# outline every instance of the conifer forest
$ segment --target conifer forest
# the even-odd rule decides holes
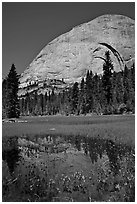
[[[13,64],[9,74],[6,79],[3,80],[2,88],[3,112],[3,116],[11,117],[15,117],[21,115],[49,115],[64,114],[62,115],[77,114],[75,115],[92,113],[99,114],[120,114],[128,112],[135,113],[135,64],[129,70],[125,64],[125,69],[118,72],[114,71],[113,63],[111,60],[109,50],[105,55],[105,61],[103,65],[103,74],[101,75],[93,74],[92,71],[88,70],[86,76],[82,78],[80,83],[76,82],[72,85],[64,89],[57,93],[53,86],[51,91],[45,93],[45,95],[41,94],[37,95],[37,90],[30,93],[27,93],[25,97],[18,98],[17,93],[18,90],[19,76],[17,75],[15,66]]]

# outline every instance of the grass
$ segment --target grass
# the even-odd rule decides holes
[[[74,135],[72,136],[81,135],[85,136],[87,135],[90,137],[95,137],[99,135],[99,137],[112,139],[117,142],[127,143],[133,145],[134,145],[135,141],[135,116],[133,115],[125,115],[113,116],[115,115],[107,116],[98,116],[94,115],[92,116],[68,116],[70,117],[62,116],[54,116],[32,117],[22,117],[18,120],[21,121],[28,121],[25,123],[3,123],[2,129],[2,133],[3,137],[8,136],[12,136],[19,135],[17,136],[32,135],[45,135],[43,134],[50,135]]]

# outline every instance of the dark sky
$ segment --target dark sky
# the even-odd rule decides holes
[[[46,44],[58,36],[70,30],[75,26],[85,22],[87,22],[101,15],[106,14],[118,14],[125,15],[135,20],[135,6],[134,2],[130,3],[126,2],[119,3],[121,2],[107,3],[101,2],[82,2],[71,2],[67,3],[63,2],[49,2],[51,3],[45,2],[39,3],[33,2],[29,3],[7,2],[3,2],[2,5],[2,74],[4,78],[7,75],[11,67],[12,63],[14,63],[17,69],[17,73],[22,73],[29,64]]]

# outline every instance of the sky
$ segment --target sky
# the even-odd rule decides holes
[[[14,63],[18,74],[21,74],[27,67],[41,50],[43,48],[51,41],[60,35],[69,31],[74,27],[78,25],[92,20],[97,17],[101,15],[108,14],[119,14],[127,16],[135,20],[135,2],[113,2],[86,2],[38,2],[19,2],[3,2],[2,5],[2,77],[5,78],[9,72],[12,64]]]

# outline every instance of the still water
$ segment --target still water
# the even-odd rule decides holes
[[[4,138],[3,141],[2,155],[3,165],[2,175],[3,179],[3,201],[21,202],[26,201],[42,202],[47,201],[60,201],[64,202],[73,201],[89,201],[93,202],[96,201],[117,201],[129,202],[135,200],[135,153],[133,147],[123,144],[118,144],[111,140],[103,139],[99,137],[94,138],[78,136],[63,136],[38,135],[31,137],[26,136],[24,137],[18,137]]]

